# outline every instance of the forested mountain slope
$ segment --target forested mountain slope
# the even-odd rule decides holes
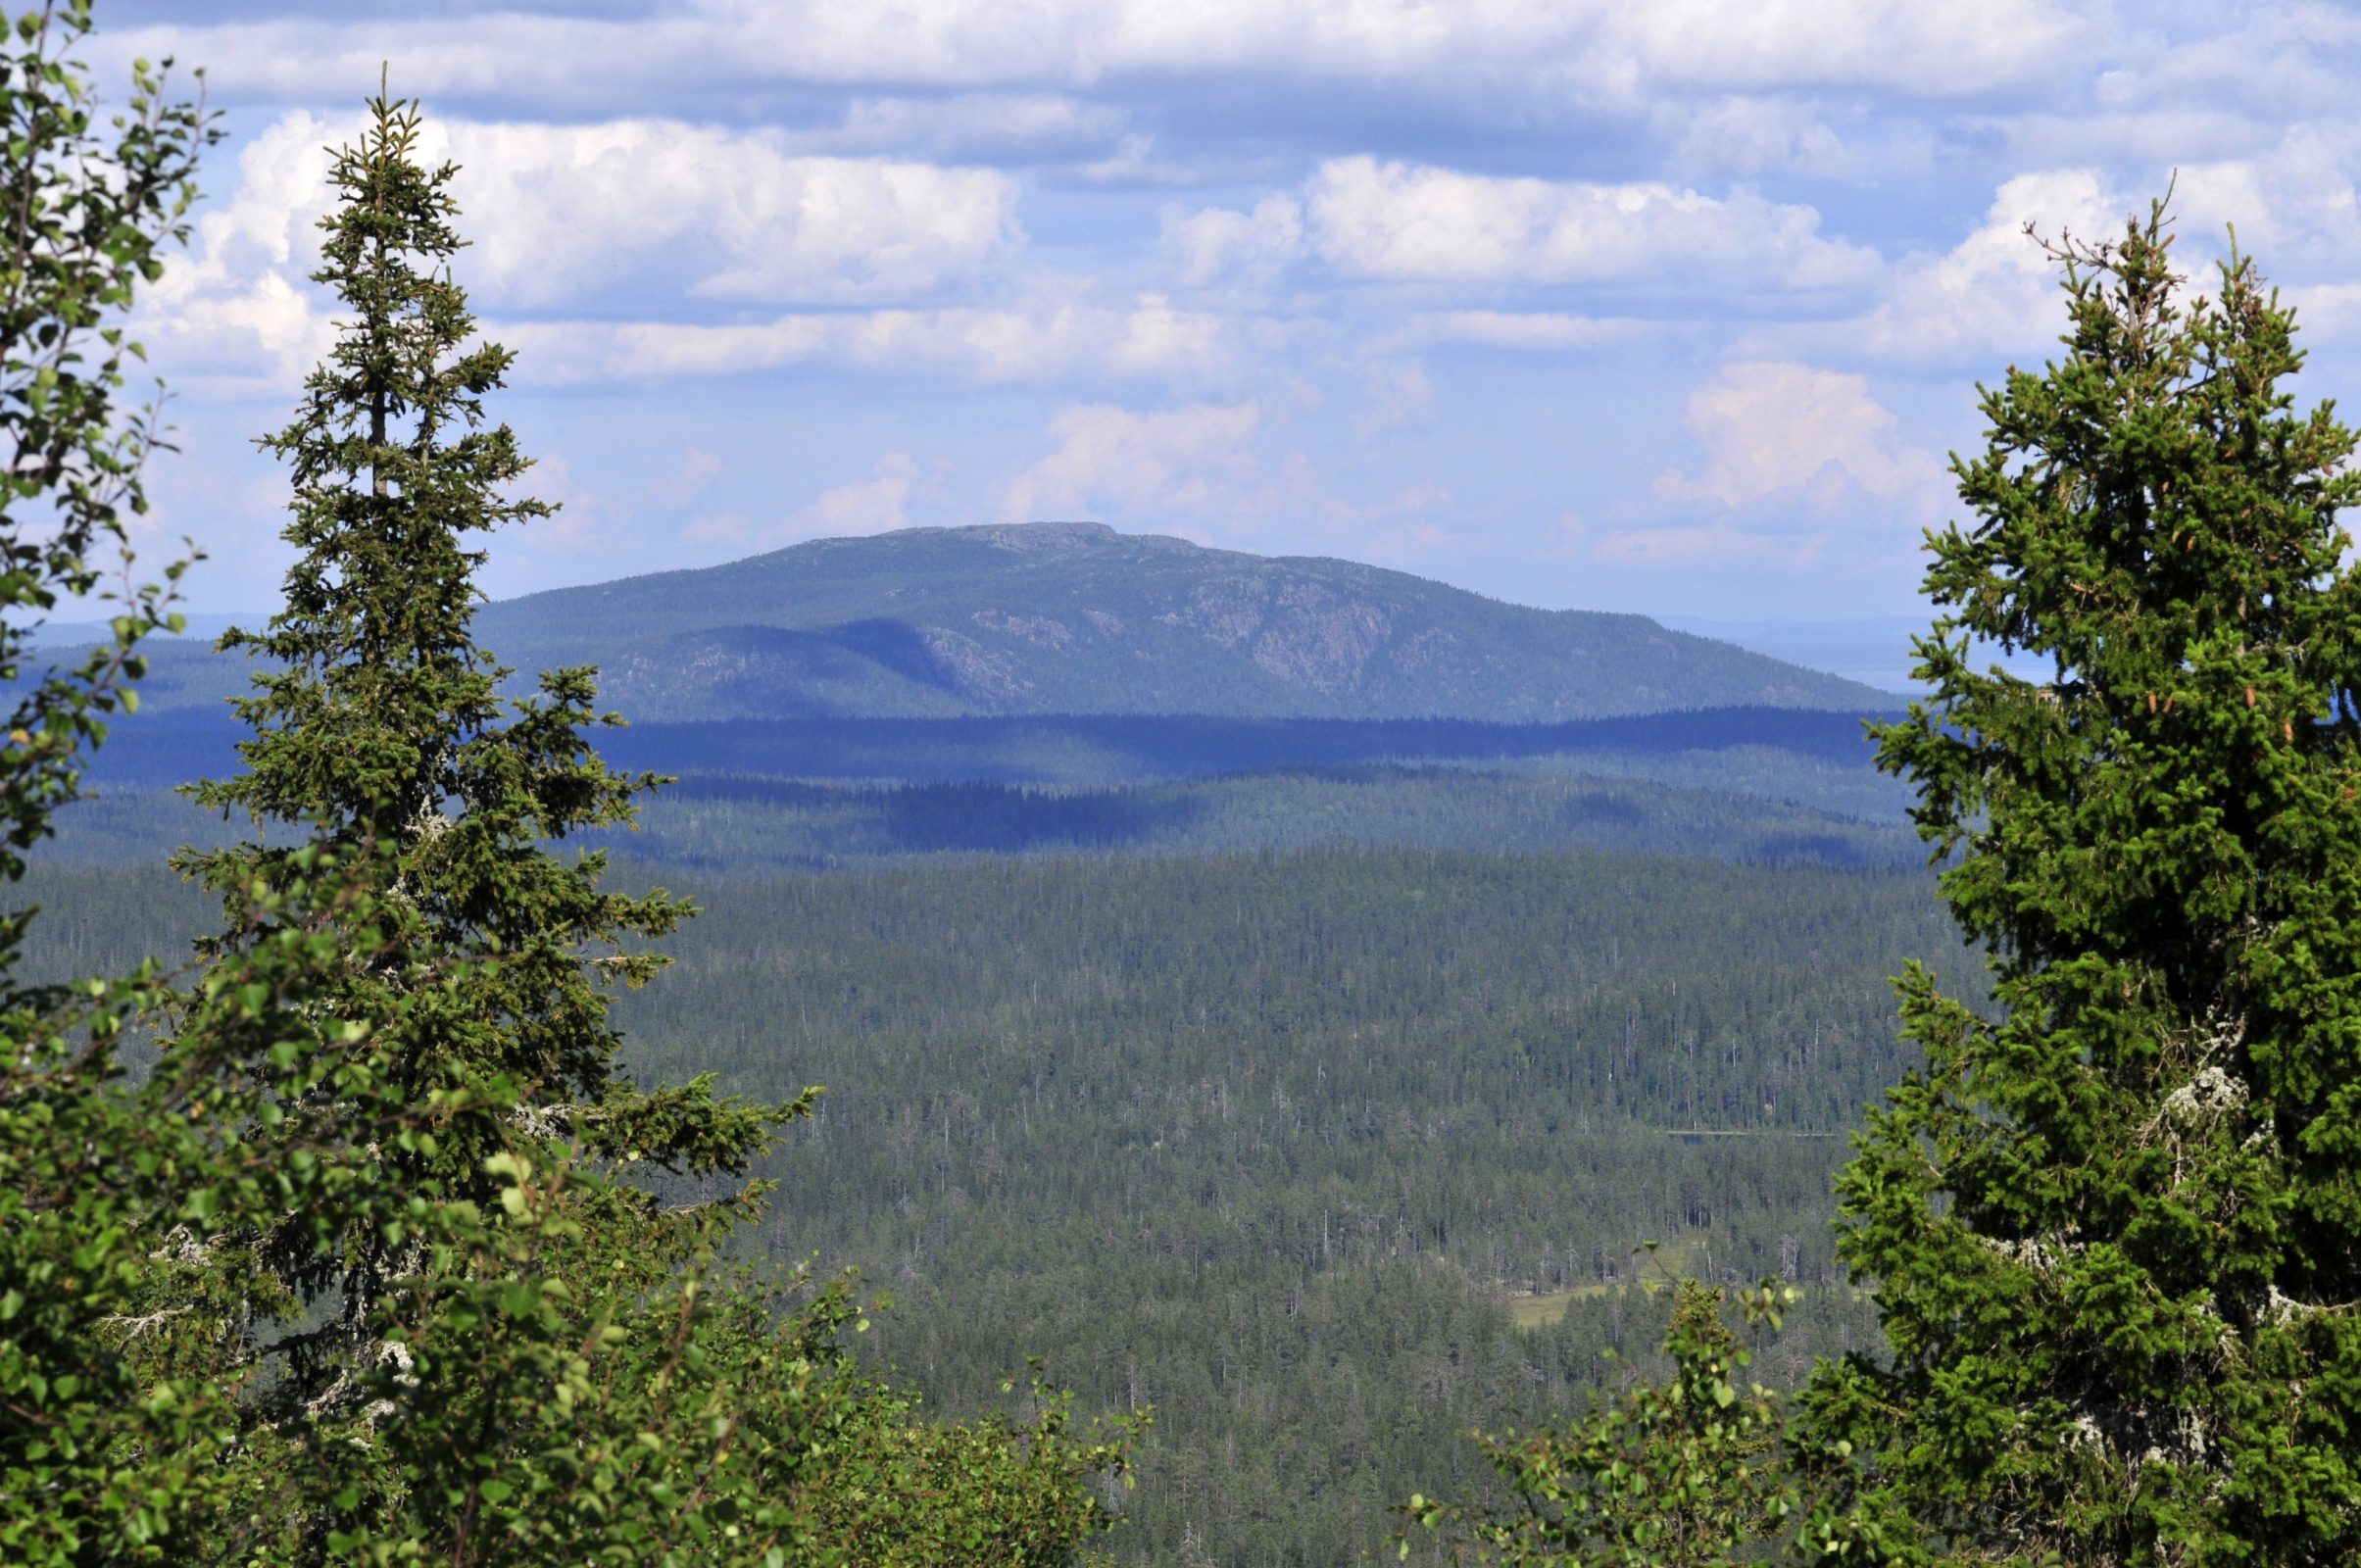
[[[807,714],[1151,713],[1549,720],[1740,704],[1860,710],[1893,706],[1893,696],[1628,615],[1546,611],[1506,604],[1404,573],[1325,558],[1264,558],[1082,522],[909,530],[874,537],[819,540],[729,564],[537,594],[485,607],[478,638],[518,668],[599,663],[607,696],[633,716],[679,718]]]
[[[529,686],[538,670],[579,662],[600,666],[603,698],[639,722],[761,718],[946,718],[963,715],[1196,714],[1235,718],[1422,719],[1532,723],[1735,707],[1859,712],[1894,708],[1894,695],[1661,625],[1646,616],[1519,607],[1404,573],[1328,558],[1265,558],[1080,522],[909,530],[867,538],[818,540],[732,564],[541,593],[482,607],[476,636]],[[246,686],[246,660],[213,655],[209,640],[161,638],[149,645],[154,669],[141,690],[148,707],[214,709]],[[75,628],[60,627],[45,648],[74,647]]]
[[[1916,955],[1956,984],[1974,973],[1923,873],[1729,866],[1691,860],[1334,851],[1299,855],[979,861],[861,874],[688,882],[708,912],[667,943],[679,965],[622,1004],[637,1068],[655,1077],[716,1070],[729,1090],[761,1095],[824,1083],[822,1108],[767,1168],[781,1185],[762,1239],[772,1258],[856,1266],[898,1304],[877,1318],[876,1343],[946,1415],[991,1407],[1024,1354],[1044,1351],[1089,1409],[1153,1404],[1158,1413],[1115,1561],[1354,1564],[1383,1544],[1402,1497],[1472,1483],[1481,1464],[1460,1434],[1567,1407],[1606,1376],[1601,1347],[1645,1357],[1658,1329],[1655,1306],[1634,1290],[1636,1243],[1660,1241],[1672,1264],[1724,1279],[1778,1269],[1808,1284],[1812,1298],[1754,1374],[1791,1384],[1811,1354],[1874,1344],[1874,1310],[1835,1277],[1828,1182],[1861,1107],[1906,1067],[1886,977]],[[211,901],[158,868],[45,868],[31,888],[54,911],[35,926],[31,961],[44,976],[123,968],[139,953],[183,951]],[[1567,1316],[1520,1335],[1512,1313],[1548,1302]]]

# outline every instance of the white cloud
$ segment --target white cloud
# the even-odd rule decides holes
[[[1163,238],[1184,283],[1203,286],[1239,270],[1266,278],[1304,252],[1303,214],[1300,204],[1287,195],[1275,193],[1261,199],[1250,213],[1210,207],[1189,215],[1170,207],[1162,215]]]
[[[1143,74],[1238,73],[1425,87],[1442,75],[1526,103],[1626,97],[1672,85],[1730,91],[1800,86],[1879,87],[1948,99],[2043,78],[2090,42],[2095,29],[2072,7],[2050,0],[1481,0],[1442,7],[1419,0],[1203,0],[1181,7],[1156,0],[930,0],[883,7],[814,0],[703,0],[630,22],[499,13],[471,19],[463,36],[442,21],[290,21],[145,27],[107,38],[112,51],[208,62],[220,88],[238,99],[310,97],[323,81],[371,86],[379,61],[391,60],[396,86],[434,95],[502,93],[561,103],[768,80],[849,84],[891,82],[939,88],[1089,87]]]
[[[142,298],[138,331],[172,368],[187,368],[200,391],[281,391],[293,387],[333,345],[334,326],[305,275],[317,265],[316,220],[329,207],[325,143],[344,131],[299,111],[281,119],[243,148],[238,159],[239,181],[229,200],[199,215],[188,250],[168,255],[165,275]]]
[[[1902,265],[1887,298],[1851,334],[1872,356],[1938,363],[2009,354],[2037,354],[2065,327],[2065,316],[2056,269],[2026,230],[2028,222],[2053,241],[2063,232],[2093,240],[2113,238],[2131,205],[2094,170],[2064,170],[2023,174],[2002,184],[1977,230],[1942,257],[1913,257]]]
[[[1014,181],[999,172],[886,160],[788,156],[770,135],[734,133],[670,122],[625,121],[587,125],[452,123],[447,128],[449,155],[463,167],[456,185],[473,244],[468,261],[473,285],[487,304],[544,306],[637,282],[720,299],[769,302],[904,300],[971,273],[1020,243]]]
[[[746,373],[811,363],[878,370],[944,373],[986,383],[1115,378],[1200,379],[1221,374],[1230,360],[1219,318],[1176,309],[1160,295],[1142,295],[1128,311],[1055,301],[1032,309],[960,309],[787,315],[760,323],[713,325],[668,321],[520,321],[500,323],[494,330],[519,354],[518,380],[562,384]]]
[[[422,158],[461,164],[455,185],[469,245],[457,264],[479,309],[546,308],[649,296],[677,310],[693,299],[853,303],[922,296],[992,267],[1021,244],[1014,181],[997,172],[871,159],[787,157],[767,134],[733,134],[664,122],[628,121],[575,126],[430,122]],[[216,391],[284,392],[326,352],[333,342],[332,302],[305,278],[318,265],[318,221],[334,204],[327,146],[349,142],[360,126],[297,112],[284,116],[242,149],[233,194],[198,218],[189,252],[173,256],[143,306],[143,325],[175,369]],[[1149,310],[1135,327],[1155,341],[1107,352],[1141,362],[1171,354],[1188,324]]]
[[[1472,283],[1589,283],[1714,276],[1751,284],[1809,289],[1860,285],[1880,266],[1874,253],[1819,237],[1814,211],[1744,195],[1720,200],[1659,183],[1600,184],[1491,177],[1358,157],[1329,161],[1314,175],[1307,204],[1314,246],[1323,258],[1348,274],[1393,280]]]
[[[2361,207],[2353,172],[2361,167],[2361,132],[2339,137],[2313,126],[2278,141],[2270,157],[2189,165],[2172,172],[2156,171],[2147,186],[2088,167],[2020,173],[2001,184],[1977,228],[1947,252],[1902,259],[1879,306],[1828,338],[1879,359],[1928,366],[1973,365],[1981,368],[1999,358],[2039,360],[2055,354],[2068,321],[2059,267],[2043,250],[2041,240],[2110,244],[2171,182],[2176,264],[2194,293],[2213,290],[2212,260],[2227,254],[2229,229],[2235,225],[2241,247],[2260,258],[2272,281],[2286,284],[2306,327],[2321,337],[2348,334],[2361,320],[2353,312],[2352,258],[2361,252]]]
[[[1836,470],[1869,493],[1888,499],[1941,476],[1941,466],[1932,456],[1894,441],[1895,417],[1869,395],[1865,378],[1785,362],[1750,362],[1728,366],[1688,399],[1683,423],[1707,453],[1704,471],[1695,478],[1673,471],[1655,480],[1656,495],[1666,500],[1708,500],[1738,509],[1786,491],[1800,491]]]
[[[1123,305],[1104,302],[1087,282],[1018,281],[1031,295],[1008,303],[791,312],[762,318],[714,321],[712,301],[808,297],[846,303],[979,282],[1018,248],[1013,181],[1001,173],[873,160],[784,156],[768,138],[637,120],[580,126],[459,123],[437,128],[424,156],[458,160],[463,230],[472,241],[457,265],[491,333],[519,351],[518,382],[544,384],[739,373],[809,363],[947,375],[986,382],[1149,378],[1196,382],[1230,374],[1236,357],[1227,318],[1148,292]],[[333,204],[325,146],[351,139],[357,123],[285,115],[242,150],[233,194],[199,218],[190,253],[176,257],[142,310],[175,380],[218,395],[284,395],[333,346],[333,302],[304,278],[318,264],[317,221]],[[588,318],[566,318],[567,305],[599,307]]]
[[[920,478],[918,465],[909,453],[887,453],[875,466],[873,477],[826,489],[793,517],[788,530],[799,536],[833,537],[875,534],[910,526],[907,509]]]
[[[1001,512],[1009,521],[1077,515],[1104,502],[1134,512],[1208,514],[1236,511],[1244,488],[1260,473],[1252,443],[1262,420],[1259,407],[1252,401],[1230,406],[1193,405],[1166,413],[1141,415],[1105,403],[1067,409],[1052,418],[1048,432],[1060,443],[1058,449],[1016,476],[1006,488]]]

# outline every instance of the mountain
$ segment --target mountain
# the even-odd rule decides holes
[[[1518,607],[1405,573],[1326,558],[1265,558],[1080,521],[910,530],[870,537],[818,540],[731,564],[536,594],[484,607],[476,633],[504,662],[527,672],[562,663],[598,663],[604,696],[634,719],[1101,713],[1179,713],[1372,719],[1440,716],[1506,722],[1544,722],[1697,708],[1742,706],[1859,711],[1893,706],[1893,695],[1629,615]]]

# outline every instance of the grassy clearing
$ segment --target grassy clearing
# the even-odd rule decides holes
[[[1516,1328],[1529,1330],[1554,1324],[1562,1320],[1570,1302],[1578,1298],[1599,1298],[1629,1288],[1600,1283],[1549,1294],[1512,1298],[1508,1303]]]

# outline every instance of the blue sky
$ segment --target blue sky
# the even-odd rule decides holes
[[[2046,0],[594,0],[512,5],[103,0],[87,59],[112,83],[134,54],[202,65],[231,135],[212,161],[193,243],[141,311],[185,450],[156,470],[155,549],[188,534],[212,555],[190,585],[195,609],[247,611],[272,602],[284,481],[249,441],[277,422],[333,331],[332,306],[308,282],[326,160],[387,61],[395,90],[422,97],[476,242],[458,269],[490,331],[522,355],[498,410],[542,460],[535,486],[563,514],[494,546],[494,595],[740,558],[804,538],[922,524],[1078,516],[1256,552],[1335,555],[1399,567],[1529,604],[1723,617],[1889,616],[1913,610],[1919,529],[1952,514],[1943,455],[1977,443],[1973,383],[2049,352],[2063,320],[2053,281],[2022,225],[2105,232],[2178,172],[2184,258],[2200,270],[2230,223],[2299,306],[2313,362],[2294,389],[2305,402],[2345,392],[2361,369],[2360,10],[2333,5],[2059,4]]]

